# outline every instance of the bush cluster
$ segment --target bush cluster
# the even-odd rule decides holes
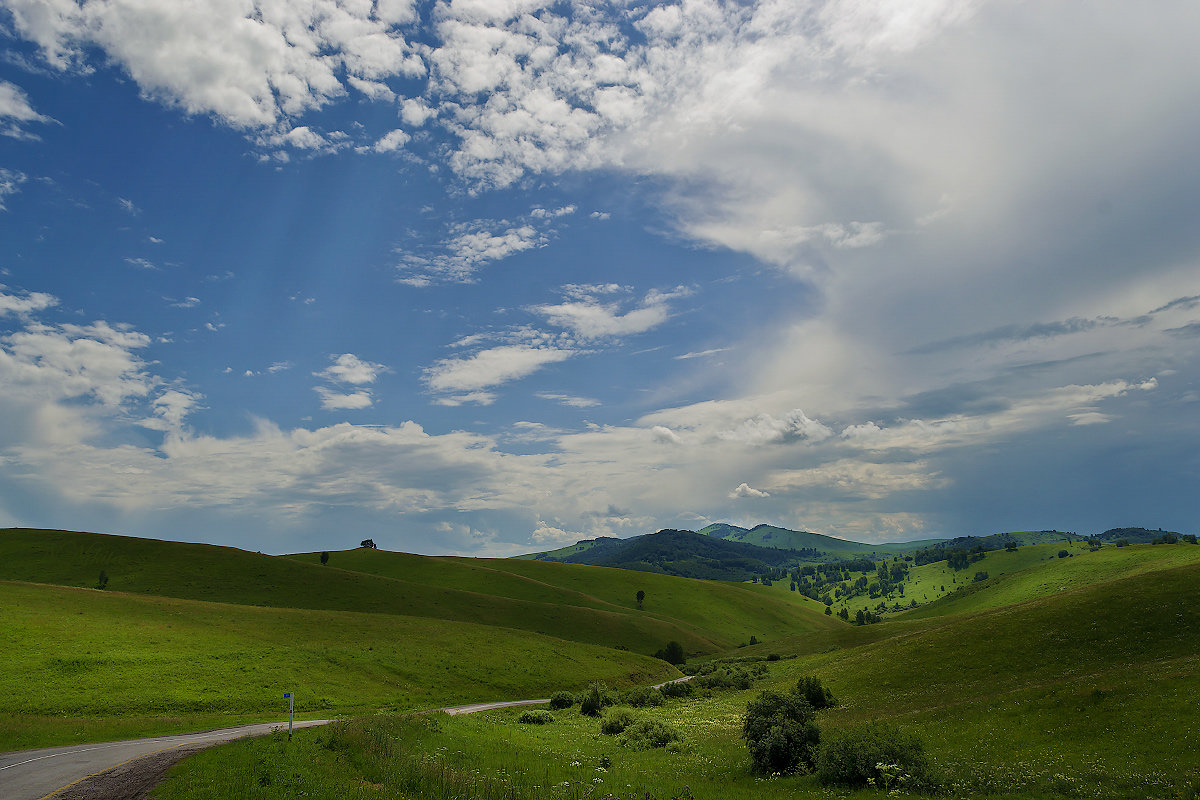
[[[579,698],[580,706],[580,713],[587,716],[599,716],[603,708],[615,704],[618,698],[613,692],[609,691],[605,685],[600,683],[592,683]]]
[[[642,750],[664,747],[672,742],[680,739],[679,733],[672,727],[658,720],[643,720],[634,723],[625,729],[621,739],[621,744],[629,749]]]
[[[634,718],[631,712],[627,709],[619,708],[615,708],[606,713],[602,719],[600,727],[603,734],[608,735],[617,735],[622,733],[635,722]]]
[[[822,685],[820,679],[814,676],[802,676],[798,681],[794,690],[795,694],[806,699],[815,711],[835,706],[836,702],[830,690]]]
[[[677,698],[691,696],[695,690],[689,681],[678,681],[663,685],[660,690],[662,695],[669,698]]]
[[[621,694],[621,702],[635,708],[641,708],[653,706],[662,706],[665,701],[664,695],[659,689],[652,687],[635,687]]]
[[[768,691],[749,703],[743,721],[743,738],[746,742],[756,771],[768,774],[787,774],[810,771],[815,767],[820,741],[820,732],[815,719],[816,711],[834,705],[835,701],[830,691],[822,685],[820,679],[813,676],[800,677],[792,691],[785,694]]]
[[[576,700],[575,696],[571,692],[565,691],[558,691],[553,694],[550,699],[550,705],[551,709],[558,710],[569,708],[575,704]]]
[[[807,700],[792,693],[785,694],[765,690],[747,705],[742,734],[749,748],[755,771],[766,774],[787,774],[810,771],[815,764],[820,737],[820,733],[815,721],[815,711]]]
[[[816,765],[817,777],[823,784],[856,787],[875,785],[885,788],[893,788],[898,783],[909,787],[928,786],[930,782],[930,765],[921,742],[914,734],[904,731],[889,723],[873,722],[860,727],[831,734],[821,748]]]
[[[523,712],[519,717],[517,721],[522,724],[535,724],[540,725],[554,722],[554,717],[549,711],[541,710],[531,710]]]

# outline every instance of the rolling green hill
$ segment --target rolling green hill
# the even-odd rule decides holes
[[[640,613],[634,606],[633,591],[619,604],[510,574],[456,569],[453,574],[471,588],[461,588],[443,570],[452,562],[365,550],[357,563],[396,556],[385,575],[336,567],[338,561],[353,566],[342,553],[326,567],[312,560],[267,556],[224,547],[62,531],[0,530],[0,579],[37,582],[80,587],[96,587],[101,569],[107,574],[109,590],[150,595],[253,605],[395,614],[462,621],[527,630],[566,639],[651,654],[675,639],[689,652],[713,652],[740,642],[747,623],[779,634],[813,615],[788,602],[735,603],[736,613],[714,614],[718,630],[695,614],[687,624],[665,613]]]
[[[330,553],[329,567],[337,563],[357,572],[388,576],[404,576],[411,582],[452,585],[495,596],[559,602],[635,615],[704,631],[727,648],[748,641],[751,634],[764,641],[790,634],[838,626],[823,615],[823,606],[796,595],[781,595],[762,585],[690,580],[668,575],[586,565],[517,559],[489,559],[417,556],[362,548]],[[294,555],[290,558],[318,564],[319,553]],[[636,601],[637,591],[646,592],[643,607],[639,611]]]
[[[0,697],[0,751],[153,731],[212,726],[243,718],[279,718],[282,691],[296,691],[297,711],[329,715],[377,708],[418,709],[476,701],[538,696],[565,685],[582,687],[595,680],[624,685],[664,680],[679,673],[664,662],[641,655],[516,630],[459,621],[370,613],[246,606],[0,580]]]

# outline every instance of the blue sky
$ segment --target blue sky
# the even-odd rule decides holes
[[[540,2],[536,0],[238,0],[188,5],[164,0],[0,0],[0,525],[56,527],[219,543],[272,552],[343,548],[369,536],[386,549],[500,556],[667,528],[766,522],[870,542],[1041,528],[1094,532],[1127,524],[1195,531],[1200,435],[1200,53],[1194,45],[1200,9],[1185,1],[1125,7],[953,0],[784,2]]]

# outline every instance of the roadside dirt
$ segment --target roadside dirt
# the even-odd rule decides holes
[[[211,745],[207,744],[196,744],[184,746],[136,759],[85,779],[62,791],[50,796],[53,800],[149,800],[151,791],[164,779],[169,768],[182,759]]]

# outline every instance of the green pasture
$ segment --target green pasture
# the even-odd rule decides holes
[[[455,620],[525,630],[570,640],[651,654],[672,640],[679,641],[688,653],[714,653],[746,640],[753,634],[774,636],[828,624],[823,618],[790,602],[775,602],[735,585],[657,576],[593,567],[518,561],[432,558],[362,549],[331,554],[331,563],[322,567],[316,554],[288,558],[252,553],[232,548],[83,533],[11,529],[0,531],[0,579],[83,587],[96,587],[102,569],[108,578],[107,590],[245,605],[365,612]],[[647,593],[646,610],[636,609],[635,594],[642,586]],[[521,565],[509,572],[497,567],[509,564]]]
[[[882,718],[919,734],[934,763],[939,796],[1011,798],[1094,798],[1194,797],[1200,777],[1200,645],[1200,565],[1192,564],[1134,574],[1038,597],[1014,605],[946,616],[827,630],[736,651],[741,658],[783,653],[764,685],[786,690],[800,675],[816,674],[832,689],[839,705],[819,715],[825,733]],[[758,798],[765,794],[798,798],[883,797],[881,790],[829,790],[810,777],[753,776],[739,730],[745,703],[763,687],[753,689],[671,701],[661,708],[633,712],[668,723],[682,735],[681,741],[658,750],[630,751],[575,708],[554,712],[555,722],[543,726],[521,725],[518,710],[467,717],[409,721],[377,716],[349,724],[343,731],[311,732],[292,750],[280,739],[240,743],[185,762],[158,795],[161,800],[188,797],[324,797],[599,798]]]
[[[702,631],[724,649],[748,641],[752,635],[762,641],[804,631],[824,629],[843,623],[826,619],[823,606],[799,595],[783,596],[760,585],[697,580],[604,567],[525,560],[419,556],[363,548],[331,553],[328,566],[340,565],[349,570],[430,585],[450,585],[481,594],[550,603],[565,602],[578,606],[662,621],[689,630]],[[319,552],[290,557],[319,565]],[[637,591],[646,592],[641,610],[637,607]],[[651,649],[660,649],[665,641]]]
[[[664,662],[637,654],[515,630],[455,621],[379,614],[247,606],[0,581],[0,696],[6,698],[0,713],[0,751],[95,739],[126,724],[144,732],[223,724],[249,717],[276,717],[284,710],[282,692],[295,690],[298,712],[317,716],[383,708],[410,710],[481,701],[537,697],[566,684],[579,688],[596,679],[624,685],[664,680],[679,673]]]

